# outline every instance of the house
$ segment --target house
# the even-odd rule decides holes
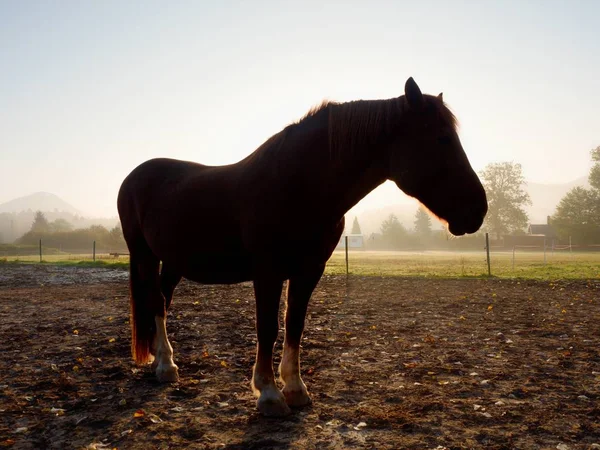
[[[548,215],[546,224],[530,224],[526,234],[516,235],[508,235],[504,236],[504,248],[509,249],[516,247],[536,249],[543,249],[544,245],[548,248],[552,248],[559,244],[558,236],[554,228],[550,222],[550,218]]]
[[[550,222],[551,219],[550,216],[547,216],[547,224],[530,224],[528,228],[528,235],[540,235],[553,239],[557,237],[557,235],[553,227]]]
[[[550,216],[547,216],[547,224],[530,224],[528,228],[528,235],[532,236],[536,236],[545,239],[546,245],[552,247],[556,244],[558,244],[558,236],[554,228],[551,223],[551,219]]]

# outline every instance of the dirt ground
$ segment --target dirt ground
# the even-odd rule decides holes
[[[313,404],[283,419],[262,418],[257,412],[249,385],[255,349],[253,293],[251,285],[205,286],[184,282],[177,289],[168,326],[182,381],[174,385],[159,385],[147,367],[135,367],[130,358],[126,273],[111,270],[1,264],[0,270],[0,446],[17,449],[162,449],[170,448],[247,449],[329,449],[362,448],[385,449],[523,448],[574,449],[600,448],[600,282],[596,280],[559,283],[471,279],[449,280],[388,278],[324,277],[312,298],[302,352],[302,375],[313,397]],[[276,348],[277,364],[281,349],[281,336]]]

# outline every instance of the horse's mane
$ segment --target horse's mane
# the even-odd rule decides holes
[[[355,154],[357,148],[363,147],[385,134],[389,134],[402,113],[403,107],[399,97],[386,100],[361,100],[342,103],[326,100],[310,109],[301,119],[294,123],[289,127],[300,127],[305,123],[321,113],[327,113],[329,122],[329,149],[331,158],[337,160],[344,154]]]
[[[373,141],[381,136],[390,134],[407,107],[404,96],[385,100],[363,100],[341,103],[325,100],[321,104],[311,108],[296,124],[299,125],[327,109],[329,110],[329,135],[330,153],[333,158],[339,158],[344,151],[353,154],[357,148],[373,143]],[[454,130],[457,126],[457,119],[451,111],[439,97],[425,95],[425,107],[443,122],[449,124]]]
[[[398,97],[387,100],[357,101],[340,104],[332,105],[330,112],[329,133],[330,153],[333,159],[339,159],[346,151],[353,156],[358,149],[367,147],[383,136],[390,135],[397,124],[403,111],[403,104]]]
[[[260,146],[259,150],[277,151],[283,144],[287,133],[293,129],[298,128],[321,113],[328,113],[329,125],[329,149],[332,159],[336,160],[346,153],[355,154],[357,149],[372,144],[382,136],[389,135],[408,106],[404,96],[383,100],[360,100],[342,103],[325,100],[320,104],[313,107],[300,119],[273,136]],[[437,97],[424,94],[426,108],[443,122],[449,124],[454,130],[457,126],[457,119],[443,101]]]

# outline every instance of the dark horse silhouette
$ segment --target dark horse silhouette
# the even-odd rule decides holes
[[[137,363],[153,362],[159,381],[178,381],[178,369],[173,360],[173,350],[167,338],[166,315],[176,286],[182,277],[204,284],[226,284],[253,281],[256,300],[257,355],[253,371],[252,387],[258,396],[257,407],[265,415],[284,415],[290,412],[289,406],[302,406],[311,402],[299,368],[299,347],[309,300],[344,229],[344,214],[363,197],[386,180],[393,180],[402,191],[420,201],[433,213],[448,224],[450,232],[457,236],[479,230],[487,210],[486,194],[476,174],[472,169],[457,135],[455,118],[443,102],[442,96],[423,95],[413,79],[409,78],[405,85],[405,95],[387,100],[357,101],[346,103],[324,103],[268,140],[245,159],[233,165],[210,166],[170,159],[152,159],[135,168],[123,182],[118,197],[118,209],[131,259],[130,269],[132,352]],[[272,360],[273,348],[279,329],[278,316],[282,286],[288,280],[283,355],[279,370],[284,387],[281,392],[276,385]]]

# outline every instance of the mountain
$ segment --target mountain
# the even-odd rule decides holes
[[[530,223],[536,223],[541,224],[546,223],[547,217],[552,215],[556,212],[556,208],[563,197],[572,189],[578,186],[586,188],[590,187],[587,176],[583,176],[571,182],[562,184],[550,184],[528,183],[525,189],[531,197],[532,205],[526,208],[529,215]]]
[[[66,212],[75,215],[82,215],[82,212],[78,210],[74,207],[54,194],[46,192],[37,192],[23,197],[17,198],[2,204],[0,204],[0,213],[17,213],[30,210],[35,211],[45,211]]]
[[[15,199],[0,205],[0,243],[10,243],[15,241],[31,229],[36,210],[44,212],[48,221],[52,222],[58,219],[66,220],[75,228],[86,228],[92,225],[101,225],[110,229],[119,223],[118,217],[102,218],[85,217],[82,212],[57,196],[46,192],[39,192],[27,196]]]

